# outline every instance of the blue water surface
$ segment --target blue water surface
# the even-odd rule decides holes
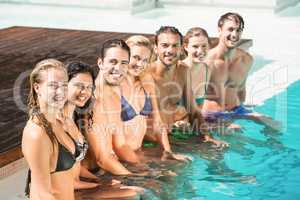
[[[249,120],[237,120],[235,123],[243,126],[245,132],[222,136],[220,138],[230,143],[230,148],[224,151],[209,150],[205,151],[190,151],[190,155],[194,157],[194,161],[176,172],[180,174],[174,179],[175,183],[165,186],[165,193],[161,193],[161,199],[196,200],[204,199],[207,200],[231,200],[235,199],[242,200],[293,200],[300,199],[300,127],[299,123],[300,115],[300,99],[299,95],[300,87],[300,80],[290,86],[287,90],[266,101],[263,105],[255,108],[255,111],[266,114],[277,120],[281,121],[283,126],[280,132],[269,130],[262,125]]]

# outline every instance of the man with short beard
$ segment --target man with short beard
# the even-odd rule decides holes
[[[182,35],[177,28],[169,26],[163,26],[156,32],[154,50],[158,58],[150,65],[149,71],[153,78],[156,84],[159,108],[163,122],[169,127],[169,133],[173,124],[177,121],[186,119],[188,117],[190,122],[198,133],[202,132],[201,139],[206,142],[211,142],[218,146],[222,146],[226,143],[213,139],[207,132],[206,130],[202,129],[204,124],[201,114],[195,106],[195,104],[190,81],[191,79],[191,75],[187,65],[179,61],[182,50],[182,45],[183,41]],[[177,106],[183,101],[184,109],[180,106]]]

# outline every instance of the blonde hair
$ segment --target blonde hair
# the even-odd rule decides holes
[[[34,85],[36,83],[40,83],[43,81],[40,73],[49,69],[57,69],[63,71],[66,75],[67,78],[67,72],[65,67],[63,63],[55,59],[46,59],[37,63],[34,68],[30,75],[30,90],[28,98],[29,119],[30,118],[36,117],[38,125],[45,129],[46,134],[47,134],[52,142],[53,144],[54,138],[55,140],[54,135],[51,124],[48,122],[43,113],[40,112],[40,106],[38,102],[38,96],[35,90]]]
[[[153,45],[151,41],[147,37],[140,35],[136,35],[129,37],[126,41],[126,43],[129,47],[134,46],[141,46],[145,47],[149,49],[151,53],[150,58],[150,63],[153,59]]]

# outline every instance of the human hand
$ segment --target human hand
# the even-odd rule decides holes
[[[173,159],[179,161],[188,162],[193,160],[192,157],[182,154],[176,154],[172,152],[168,151],[164,151],[162,156],[161,159],[162,160]]]

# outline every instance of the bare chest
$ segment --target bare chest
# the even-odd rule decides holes
[[[228,67],[228,79],[226,85],[229,87],[238,87],[243,84],[243,83],[246,78],[248,72],[247,67],[240,61],[242,60],[238,60],[234,62]]]

